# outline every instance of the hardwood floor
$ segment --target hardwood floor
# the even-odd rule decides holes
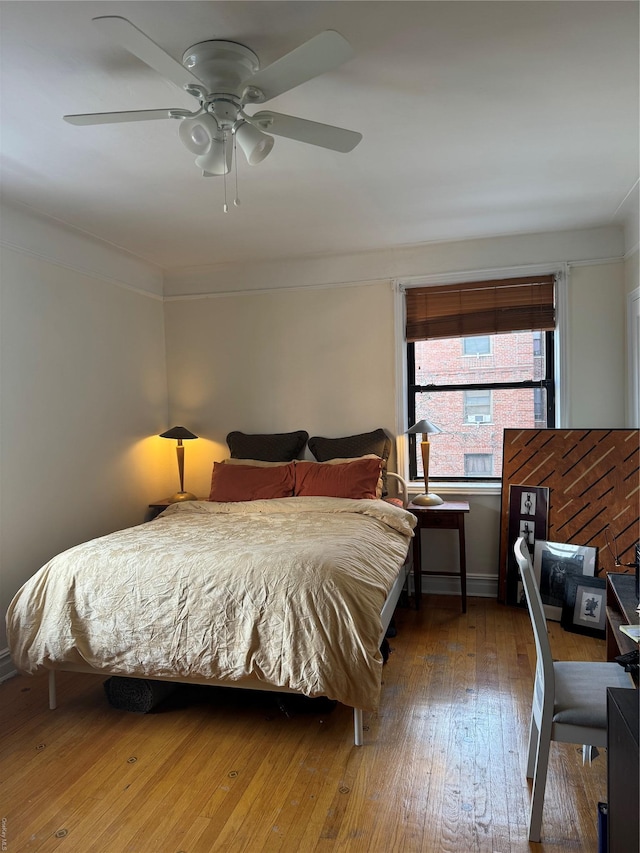
[[[0,805],[6,851],[59,851],[63,853],[234,853],[268,851],[387,853],[450,853],[530,851],[597,851],[597,801],[606,800],[606,755],[583,768],[580,749],[553,743],[543,822],[543,844],[527,843],[529,789],[524,772],[535,650],[527,613],[486,599],[471,598],[465,616],[456,597],[425,596],[421,611],[400,608],[396,615],[398,634],[392,641],[379,714],[365,716],[365,746],[353,747],[352,712],[341,705],[329,712],[288,707],[289,717],[278,706],[278,695],[192,688],[175,694],[148,716],[119,711],[107,704],[100,677],[62,673],[58,677],[58,710],[47,710],[47,676],[16,677],[0,685],[1,766]],[[550,623],[551,642],[556,658],[604,659],[604,642],[563,631],[558,623]]]

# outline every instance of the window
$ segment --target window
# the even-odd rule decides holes
[[[554,275],[534,277],[427,287],[408,288],[406,294],[407,333],[406,338],[408,423],[413,424],[425,417],[444,431],[430,440],[430,480],[500,479],[502,469],[503,431],[506,427],[539,428],[555,426],[554,344],[555,308]],[[423,478],[422,462],[415,438],[412,434],[409,438],[409,475],[412,480]]]
[[[491,354],[491,337],[487,335],[485,336],[479,336],[467,337],[462,339],[463,353],[466,356],[474,356],[487,355]]]
[[[464,454],[464,468],[465,476],[477,476],[490,477],[493,473],[493,454],[472,453],[470,454]]]
[[[475,424],[487,423],[491,421],[491,414],[492,392],[489,390],[480,390],[478,391],[463,391],[463,395],[464,411],[463,418],[466,423],[477,423]]]

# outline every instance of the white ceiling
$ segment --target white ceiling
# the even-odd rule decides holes
[[[2,188],[5,201],[18,201],[165,268],[314,254],[359,251],[426,242],[607,225],[618,221],[638,177],[638,2],[456,2],[342,2],[179,2],[82,0],[71,2],[1,2],[1,54]],[[127,18],[179,61],[189,45],[212,37],[238,41],[254,49],[264,67],[325,28],[336,29],[350,41],[357,55],[352,61],[269,102],[266,108],[360,131],[364,141],[347,155],[279,138],[268,158],[254,167],[239,160],[240,207],[223,214],[223,179],[202,177],[179,139],[175,120],[80,127],[64,123],[62,114],[172,107],[194,108],[194,100],[95,29],[91,17],[116,14]]]

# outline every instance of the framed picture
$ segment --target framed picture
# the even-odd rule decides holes
[[[594,577],[595,573],[597,554],[597,548],[577,545],[537,540],[534,547],[533,569],[538,582],[546,616],[550,620],[561,621],[566,598],[567,579],[572,578]]]
[[[524,537],[533,560],[534,547],[537,540],[545,540],[547,535],[549,496],[549,489],[545,487],[531,487],[524,485],[510,485],[509,491],[508,543],[507,562],[507,603],[526,606],[524,592],[513,550],[513,546],[518,537]]]
[[[561,624],[564,629],[574,632],[604,639],[606,631],[606,582],[604,578],[571,576],[566,579],[565,592],[565,601],[562,611]]]

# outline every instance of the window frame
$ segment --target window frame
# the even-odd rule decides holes
[[[415,395],[427,392],[431,394],[456,391],[482,391],[536,389],[544,388],[546,392],[546,428],[555,428],[555,398],[554,331],[544,331],[546,357],[545,362],[545,375],[543,379],[489,383],[475,383],[440,385],[421,385],[409,383],[409,376],[415,376],[415,343],[405,343],[407,356],[407,419],[410,424],[415,423],[416,414]],[[413,482],[417,480],[416,434],[409,434],[409,479]],[[467,476],[441,478],[430,473],[429,480],[438,483],[444,480],[448,482],[468,482],[474,478]],[[500,481],[502,476],[483,477],[485,482]]]
[[[570,409],[568,393],[570,382],[567,354],[568,298],[568,263],[555,263],[549,264],[534,264],[525,266],[468,270],[464,273],[454,272],[416,277],[395,279],[392,283],[394,294],[395,340],[396,362],[395,366],[396,384],[396,435],[397,470],[408,482],[411,491],[419,491],[424,484],[411,476],[409,446],[411,439],[406,430],[414,421],[408,422],[408,371],[407,358],[405,293],[408,288],[458,283],[483,279],[492,279],[550,273],[556,276],[556,327],[553,334],[553,353],[555,396],[555,409],[554,413],[556,428],[566,427],[570,422]],[[438,491],[442,494],[501,494],[501,480],[477,478],[462,480],[444,479],[438,482]]]

